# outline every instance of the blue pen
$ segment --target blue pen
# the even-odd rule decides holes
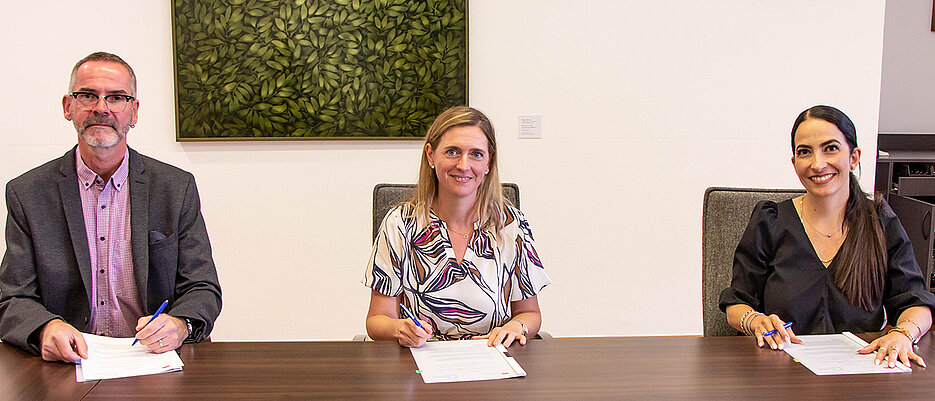
[[[427,332],[428,332],[420,323],[415,317],[414,315],[404,304],[400,303],[400,305],[403,310],[408,316],[418,327]]]
[[[150,319],[144,326],[144,328],[150,323],[166,308],[168,304],[168,300],[165,300]],[[135,339],[131,347],[135,345],[139,340],[140,339]]]
[[[772,335],[776,333],[777,331],[777,329],[773,329],[763,334],[763,336],[764,338]],[[785,323],[782,327],[784,328],[782,329],[787,329],[792,326],[793,322],[790,322],[792,321]]]

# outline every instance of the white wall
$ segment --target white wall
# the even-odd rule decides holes
[[[555,283],[540,294],[545,329],[558,336],[700,334],[701,195],[707,186],[799,187],[790,164],[789,129],[798,112],[819,102],[839,106],[856,121],[866,156],[875,154],[884,6],[883,0],[797,0],[643,1],[475,0],[470,3],[470,103],[489,113],[500,134],[503,180],[520,183],[523,209],[531,221],[541,257]],[[191,171],[197,176],[224,294],[224,308],[213,336],[214,340],[345,339],[362,332],[369,291],[359,284],[370,247],[370,192],[376,182],[413,182],[421,144],[404,142],[175,143],[169,2],[98,1],[92,9],[82,2],[19,2],[4,6],[5,24],[0,25],[6,54],[0,68],[7,96],[0,96],[0,180],[7,181],[31,167],[64,153],[76,140],[72,126],[61,117],[60,102],[72,63],[99,48],[123,55],[138,72],[141,113],[138,126],[130,134],[130,145],[143,152]],[[543,140],[517,140],[517,114],[542,114]],[[868,167],[861,180],[871,188],[873,171]],[[105,35],[108,26],[125,28],[120,35]],[[92,35],[78,32],[85,24],[96,30]]]
[[[879,127],[879,132],[912,132],[935,133],[935,73],[935,32],[931,31],[933,2],[929,0],[886,0],[884,40]]]

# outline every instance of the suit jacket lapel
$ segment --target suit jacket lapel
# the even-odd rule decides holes
[[[68,226],[72,244],[89,303],[91,302],[92,286],[91,265],[87,235],[79,191],[77,174],[75,165],[76,161],[76,147],[61,158],[59,169],[62,174],[58,181],[58,185],[66,221]]]
[[[133,261],[134,276],[140,298],[144,305],[144,313],[154,312],[148,309],[150,304],[148,297],[147,285],[148,275],[148,253],[149,243],[148,220],[149,180],[145,173],[145,164],[138,153],[130,148],[129,153],[129,178],[131,182],[130,191],[131,237],[131,249]]]

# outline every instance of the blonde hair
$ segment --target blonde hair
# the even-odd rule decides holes
[[[472,210],[477,214],[479,228],[486,231],[498,232],[504,227],[502,211],[507,202],[504,198],[498,173],[497,158],[497,148],[494,129],[488,118],[479,110],[466,106],[455,106],[444,111],[438,115],[428,130],[425,139],[425,144],[435,151],[443,135],[452,128],[463,126],[477,126],[487,138],[489,158],[489,171],[480,185]],[[430,165],[423,145],[418,181],[413,196],[410,201],[419,226],[423,227],[428,223],[430,210],[438,192],[438,180],[434,170]]]

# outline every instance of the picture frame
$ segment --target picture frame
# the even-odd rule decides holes
[[[406,0],[172,0],[173,55],[177,141],[282,140],[421,140],[437,114],[449,107],[468,103],[467,0],[410,1]]]

